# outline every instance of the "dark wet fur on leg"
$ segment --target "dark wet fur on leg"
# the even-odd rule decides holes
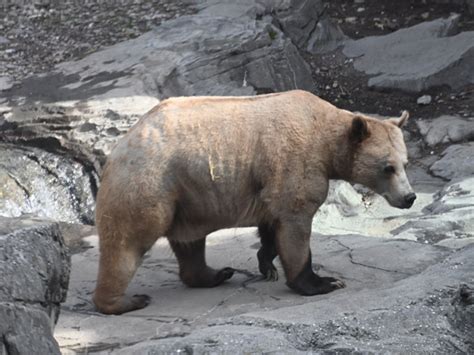
[[[217,270],[210,267],[206,264],[205,257],[205,238],[196,241],[181,243],[170,240],[170,245],[178,260],[180,269],[180,278],[188,287],[206,288],[218,286],[233,276],[235,270],[233,268],[227,267]]]
[[[278,272],[276,268],[273,264],[273,261],[277,255],[277,251],[275,243],[275,231],[274,227],[268,224],[260,224],[258,227],[258,231],[261,241],[261,247],[257,253],[257,256],[259,264],[259,269],[263,276],[269,281],[274,281],[278,280]]]
[[[310,253],[308,260],[303,269],[300,273],[295,279],[290,282],[287,282],[287,284],[291,289],[300,294],[306,296],[321,294],[325,294],[333,291],[337,289],[345,287],[345,284],[341,281],[337,279],[330,277],[321,277],[314,273],[312,269],[312,262],[311,255]]]

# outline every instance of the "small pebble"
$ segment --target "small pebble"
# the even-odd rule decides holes
[[[417,104],[422,105],[427,105],[431,103],[432,99],[433,98],[429,95],[423,95],[417,99]]]

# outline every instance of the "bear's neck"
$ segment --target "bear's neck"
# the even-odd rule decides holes
[[[329,156],[327,169],[328,179],[343,180],[351,182],[352,178],[352,170],[355,151],[349,139],[349,134],[353,119],[352,115],[343,115],[327,123],[331,129],[331,134],[325,135],[325,139],[329,140],[325,142],[325,146],[329,148],[328,151]]]

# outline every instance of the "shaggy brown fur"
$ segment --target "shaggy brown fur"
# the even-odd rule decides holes
[[[218,271],[207,266],[205,259],[205,235],[221,228],[258,225],[263,244],[258,254],[260,271],[269,279],[277,279],[277,272],[271,261],[279,254],[289,287],[302,294],[327,293],[344,285],[334,278],[321,278],[312,271],[309,244],[312,218],[327,196],[329,179],[342,179],[365,184],[385,196],[392,205],[405,208],[412,204],[406,197],[412,192],[405,175],[406,150],[399,127],[409,115],[384,122],[337,108],[324,100],[304,91],[290,92],[250,97],[196,97],[167,99],[149,112],[118,142],[105,167],[97,199],[96,219],[100,238],[100,265],[94,301],[100,312],[118,314],[147,306],[148,296],[124,296],[125,291],[144,254],[159,237],[167,236],[178,259],[181,279],[188,285],[195,287],[213,287],[232,277],[233,270],[227,267]],[[393,167],[393,172],[387,172],[387,166]]]

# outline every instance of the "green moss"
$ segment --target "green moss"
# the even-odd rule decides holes
[[[268,32],[269,36],[272,41],[276,39],[277,35],[277,32],[272,29],[269,29]]]

